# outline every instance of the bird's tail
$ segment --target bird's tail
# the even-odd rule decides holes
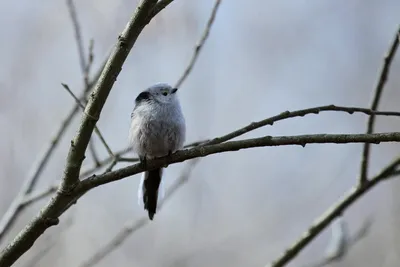
[[[139,186],[138,201],[143,203],[144,209],[148,211],[149,218],[152,220],[156,212],[159,195],[159,191],[161,180],[163,170],[164,169],[161,168],[157,169],[143,172],[141,182]]]

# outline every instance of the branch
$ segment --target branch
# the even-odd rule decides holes
[[[69,13],[70,15],[74,30],[76,43],[77,45],[78,52],[80,63],[80,65],[82,73],[85,73],[86,71],[87,66],[85,53],[84,51],[84,47],[81,32],[81,28],[79,23],[78,20],[76,12],[76,8],[74,4],[73,0],[67,0],[67,4]]]
[[[58,188],[58,184],[55,183],[54,185],[51,185],[46,188],[41,190],[37,190],[37,192],[33,192],[25,196],[24,199],[20,202],[21,207],[25,207],[31,204],[48,196],[54,193]]]
[[[371,104],[371,110],[377,110],[381,96],[389,74],[390,67],[399,45],[400,33],[400,26],[395,35],[395,37],[384,59],[384,63],[381,70],[380,77],[376,86],[375,90],[374,97]],[[368,170],[370,149],[370,144],[366,143],[364,146],[362,155],[360,175],[359,182],[361,184],[366,182],[368,174]],[[366,133],[369,134],[373,133],[375,120],[375,116],[373,115],[369,117],[367,125],[367,129]]]
[[[309,135],[287,136],[279,136],[275,137],[269,136],[262,137],[237,141],[231,141],[219,144],[211,145],[202,145],[189,149],[178,151],[170,156],[150,160],[146,161],[146,168],[140,163],[122,168],[118,170],[101,175],[94,175],[82,181],[70,194],[80,196],[89,190],[101,185],[123,179],[124,178],[148,170],[154,169],[175,163],[219,153],[259,147],[283,146],[288,145],[299,145],[304,146],[308,144],[325,144],[329,143],[333,144],[360,143],[368,142],[376,144],[382,142],[400,142],[400,133],[395,132],[393,133],[359,134],[323,134]]]
[[[380,172],[378,175],[369,180],[364,183],[352,188],[344,197],[331,207],[318,219],[314,223],[307,231],[302,234],[301,238],[290,247],[275,261],[267,266],[272,267],[278,267],[285,266],[290,261],[321,232],[336,218],[340,215],[357,200],[375,186],[381,182],[393,177],[391,174],[400,164],[400,158],[397,158]]]
[[[7,247],[0,252],[0,267],[6,267],[11,266],[14,262],[33,246],[34,242],[43,234],[45,230],[54,225],[58,224],[58,218],[71,204],[72,197],[71,193],[79,184],[79,174],[88,144],[96,123],[100,115],[102,109],[116,79],[130,51],[144,27],[149,23],[151,19],[150,12],[157,2],[157,0],[142,0],[123,32],[119,37],[117,43],[104,68],[85,109],[81,123],[75,137],[71,142],[71,146],[67,157],[66,164],[60,188],[56,194],[34,219],[21,231]]]
[[[216,0],[213,7],[211,14],[207,22],[207,24],[200,40],[194,49],[194,52],[190,61],[187,67],[177,82],[175,86],[177,88],[179,88],[189,75],[193,68],[201,51],[201,50],[205,43],[208,37],[215,19],[217,12],[221,2],[221,0]]]
[[[94,173],[108,164],[112,164],[112,163],[116,158],[117,162],[130,162],[134,163],[135,162],[139,162],[139,158],[124,158],[123,156],[128,153],[132,151],[132,149],[130,146],[115,153],[114,152],[115,158],[111,156],[110,156],[99,162],[99,166],[96,166],[88,169],[82,172],[80,175],[81,178],[84,178]],[[197,146],[204,144],[211,140],[203,140],[194,142],[185,145],[184,148],[189,148]]]
[[[141,219],[128,222],[126,224],[110,241],[97,251],[86,261],[79,267],[90,267],[94,266],[119,247],[122,243],[126,241],[129,236],[133,233],[137,231],[148,223],[149,221],[147,217],[142,217]],[[190,162],[182,172],[179,178],[175,180],[173,184],[168,189],[164,198],[160,202],[157,209],[161,209],[164,205],[178,189],[188,182],[192,171],[195,166],[198,162],[198,159],[195,159]]]
[[[244,127],[226,135],[211,140],[206,144],[218,144],[237,137],[249,132],[267,125],[272,125],[276,122],[287,119],[297,117],[303,117],[310,114],[318,114],[325,111],[334,111],[345,112],[349,114],[359,113],[363,113],[369,115],[375,114],[376,115],[395,116],[399,116],[400,112],[384,112],[374,111],[370,109],[361,108],[355,107],[349,107],[330,105],[322,106],[311,108],[293,111],[285,111],[278,115],[256,122],[254,122]]]
[[[114,152],[114,157],[110,156],[100,161],[98,165],[90,168],[82,172],[81,171],[80,177],[84,178],[85,177],[90,175],[102,168],[106,165],[111,163],[114,159],[114,158],[118,158],[119,159],[124,155],[132,151],[132,149],[131,147],[127,147],[127,148],[121,150],[117,152]],[[136,159],[131,159],[137,161],[133,161],[131,162],[136,162],[140,160],[138,158]]]
[[[71,123],[73,119],[78,113],[79,109],[79,105],[75,104],[66,117],[62,120],[61,124],[51,139],[51,142],[45,147],[43,151],[38,157],[37,161],[32,166],[19,191],[0,221],[0,241],[4,236],[7,231],[12,225],[17,217],[23,209],[21,203],[24,199],[27,194],[31,193],[37,182],[39,178],[49,161],[55,150]],[[89,87],[83,89],[83,92],[79,98],[82,100],[85,99],[88,93],[93,86],[93,83],[97,81],[105,64],[103,64],[95,75]]]

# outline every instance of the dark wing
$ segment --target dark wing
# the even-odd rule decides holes
[[[139,105],[145,102],[149,102],[151,99],[151,94],[147,91],[143,91],[136,97],[135,102],[135,106],[131,114],[131,118],[133,117],[135,110]]]

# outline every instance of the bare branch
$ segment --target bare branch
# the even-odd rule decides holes
[[[115,166],[116,166],[118,162],[118,158],[116,156],[104,172],[105,173],[111,172]]]
[[[94,129],[94,130],[98,136],[102,143],[106,149],[108,153],[111,157],[115,157],[114,153],[112,151],[107,143],[104,138],[97,126],[95,124]],[[68,85],[63,83],[61,84],[79,105],[85,113],[85,107],[70,89]],[[88,116],[91,116],[87,114],[85,114]],[[93,117],[92,119],[97,119]]]
[[[94,52],[93,54],[94,45],[94,41],[92,38],[90,41],[89,48],[88,59],[84,72],[84,82],[86,86],[86,87],[90,87],[89,76],[90,78],[90,73],[94,58]]]
[[[44,189],[35,191],[25,196],[21,203],[20,202],[21,207],[26,207],[26,206],[31,204],[52,194],[58,189],[58,184],[60,183],[56,183],[53,185],[51,185]]]
[[[382,93],[387,80],[392,61],[395,56],[397,49],[399,45],[400,33],[400,26],[396,33],[393,41],[386,56],[385,55],[384,61],[378,82],[375,89],[374,97],[371,104],[371,110],[377,110]],[[359,181],[360,184],[366,182],[368,174],[368,169],[370,149],[370,144],[366,143],[364,146],[363,151],[361,163],[361,167]],[[375,116],[373,115],[368,118],[367,129],[366,133],[369,134],[373,133],[374,130]]]
[[[94,173],[103,167],[108,164],[111,164],[115,159],[116,158],[118,162],[139,162],[139,158],[128,158],[122,157],[126,154],[132,151],[132,149],[129,145],[128,147],[119,151],[114,153],[115,157],[110,156],[99,162],[99,166],[96,166],[88,169],[82,172],[80,175],[81,178],[84,178]],[[209,141],[210,140],[203,140],[194,142],[185,145],[184,148],[189,148],[203,144]]]
[[[146,161],[146,168],[140,163],[122,168],[118,170],[101,175],[93,176],[83,180],[73,191],[79,196],[92,189],[103,184],[116,181],[135,174],[148,170],[199,157],[203,157],[214,154],[231,151],[239,151],[237,150],[259,147],[281,146],[288,145],[299,145],[304,146],[308,144],[317,144],[326,143],[334,144],[357,143],[372,142],[370,143],[391,142],[400,142],[400,133],[395,132],[393,133],[357,134],[323,134],[309,135],[287,136],[266,136],[258,138],[248,139],[237,141],[231,141],[219,144],[209,145],[202,145],[189,149],[178,151],[170,156],[150,160]]]
[[[137,231],[148,223],[149,219],[147,217],[143,217],[138,220],[133,220],[126,223],[122,230],[121,230],[105,245],[94,254],[86,261],[79,267],[90,267],[94,266],[102,260],[125,242],[131,235],[133,233]],[[164,205],[178,189],[188,182],[192,171],[197,163],[198,163],[198,159],[194,159],[188,163],[182,172],[178,179],[177,178],[167,191],[164,198],[160,202],[158,206],[158,210],[162,208]]]
[[[101,165],[100,160],[97,154],[95,146],[93,139],[94,138],[92,138],[89,143],[89,149],[91,153],[92,158],[94,162],[95,167],[100,167]]]
[[[120,159],[122,158],[122,156],[132,151],[132,147],[128,147],[124,149],[114,153],[114,157],[110,156],[103,160],[99,162],[99,165],[88,169],[84,171],[80,174],[80,177],[84,178],[85,177],[92,174],[102,168],[106,165],[109,164],[115,160],[115,158]],[[134,158],[129,162],[138,162],[139,160],[138,158]]]
[[[73,0],[67,0],[67,3],[68,9],[74,29],[75,37],[79,56],[80,64],[81,69],[82,73],[85,73],[87,67],[86,58],[84,50],[84,46],[82,38],[81,29],[80,24],[79,24],[76,12],[76,8],[74,4]]]
[[[363,113],[369,115],[375,114],[376,115],[395,116],[399,116],[400,112],[384,112],[374,111],[370,109],[361,108],[355,107],[349,107],[331,105],[323,106],[293,111],[285,111],[278,115],[256,122],[254,122],[246,126],[226,135],[213,139],[205,144],[218,144],[237,137],[249,132],[267,125],[271,125],[272,126],[275,122],[291,118],[298,117],[303,117],[310,114],[318,114],[325,111],[334,111],[345,112],[349,114],[358,113]]]
[[[79,175],[85,153],[96,123],[100,115],[102,109],[116,79],[130,51],[144,27],[149,23],[152,17],[148,14],[156,6],[157,0],[142,0],[123,32],[119,37],[117,43],[102,72],[101,77],[97,81],[95,88],[86,106],[79,128],[75,137],[71,142],[70,149],[67,158],[61,185],[55,196],[50,201],[41,211],[14,239],[7,247],[0,252],[0,267],[6,267],[11,266],[16,260],[32,247],[36,239],[40,237],[46,229],[54,225],[58,224],[58,217],[68,208],[75,197],[70,194],[79,184]]]
[[[272,267],[278,267],[285,266],[290,261],[321,232],[336,218],[340,215],[357,200],[375,186],[379,183],[391,177],[391,173],[400,165],[400,158],[397,158],[385,168],[376,176],[362,184],[352,188],[344,197],[326,211],[320,218],[316,220],[308,230],[302,234],[301,238],[290,247],[275,261],[267,266]]]
[[[6,232],[11,226],[19,214],[22,210],[21,203],[25,197],[25,195],[30,193],[35,186],[39,178],[62,138],[67,129],[71,123],[73,119],[77,114],[79,110],[79,105],[75,104],[66,117],[62,121],[53,138],[51,138],[51,142],[45,147],[43,151],[38,157],[37,161],[34,163],[18,193],[3,216],[0,221],[0,241]],[[97,81],[100,76],[101,72],[104,67],[104,63],[95,75],[93,81],[90,85],[89,89],[84,88],[82,95],[80,97],[81,100],[86,99],[86,95],[87,95],[94,82]]]
[[[175,87],[179,88],[189,75],[193,68],[201,51],[201,50],[205,43],[208,37],[215,19],[217,12],[221,2],[221,0],[216,0],[213,7],[211,14],[207,22],[206,28],[205,29],[197,45],[195,46],[193,54],[189,64],[183,73],[183,74],[179,79],[176,84]]]

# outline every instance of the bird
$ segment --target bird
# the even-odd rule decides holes
[[[178,96],[178,88],[175,88],[166,83],[158,83],[149,87],[137,95],[132,113],[128,139],[131,147],[138,156],[141,163],[146,164],[147,160],[166,156],[172,154],[183,147],[185,141],[186,131],[186,125]],[[140,204],[143,204],[144,208],[148,213],[149,219],[152,220],[156,212],[159,195],[160,184],[162,179],[163,167],[145,171],[142,175],[138,191],[138,200]]]

